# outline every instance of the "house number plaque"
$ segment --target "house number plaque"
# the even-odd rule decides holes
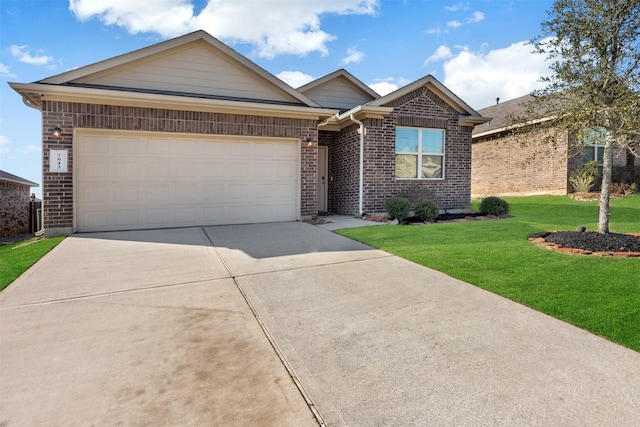
[[[64,173],[68,172],[68,150],[50,150],[50,165],[49,172],[53,172]]]

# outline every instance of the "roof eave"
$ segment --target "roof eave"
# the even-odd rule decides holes
[[[491,118],[480,116],[474,116],[460,115],[459,118],[459,125],[462,126],[474,126],[482,124],[489,122]]]
[[[329,131],[339,131],[352,124],[351,116],[352,117],[358,120],[369,119],[382,119],[393,111],[393,107],[373,106],[366,104],[357,106],[343,113],[336,114],[328,118],[319,124],[318,127]]]
[[[96,103],[114,105],[134,106],[150,108],[221,112],[233,114],[264,115],[291,118],[311,118],[317,120],[323,120],[339,112],[333,109],[310,107],[305,105],[283,105],[246,101],[212,99],[163,94],[154,94],[92,88],[52,85],[36,83],[27,84],[17,83],[10,83],[11,87],[23,97],[27,105],[42,110],[42,100]]]

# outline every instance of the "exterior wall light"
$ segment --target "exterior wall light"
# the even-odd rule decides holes
[[[60,127],[55,127],[52,131],[52,135],[56,138],[60,138],[61,136],[62,131]]]
[[[309,149],[310,148],[313,146],[313,142],[311,138],[309,137],[308,137],[305,139],[306,145]]]

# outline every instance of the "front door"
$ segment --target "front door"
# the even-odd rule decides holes
[[[318,146],[318,151],[317,186],[317,209],[319,213],[327,212],[328,208],[327,204],[328,192],[327,176],[328,172],[328,147],[324,146]]]

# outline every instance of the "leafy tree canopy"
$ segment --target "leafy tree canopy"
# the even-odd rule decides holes
[[[603,179],[600,207],[599,232],[609,233],[609,197],[614,146],[626,148],[638,156],[638,141],[640,137],[640,0],[556,0],[548,13],[548,19],[541,23],[542,35],[533,41],[536,52],[546,55],[550,62],[551,75],[541,78],[547,85],[545,89],[535,93],[536,97],[519,117],[512,117],[513,132],[530,132],[533,128],[564,129],[577,136],[574,141],[580,143],[585,136],[600,139],[599,143],[605,146],[603,164]],[[555,144],[556,133],[550,132],[546,140]],[[522,125],[536,123],[535,127]]]

